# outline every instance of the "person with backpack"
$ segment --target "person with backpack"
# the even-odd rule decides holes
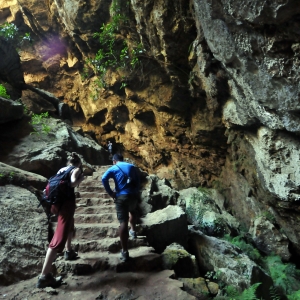
[[[52,287],[57,287],[61,281],[57,281],[50,272],[51,270],[52,264],[55,259],[58,252],[62,252],[66,248],[64,258],[67,260],[72,260],[77,258],[77,254],[71,247],[71,241],[74,235],[74,215],[76,206],[75,203],[75,197],[74,188],[80,184],[84,179],[81,166],[81,159],[74,151],[68,161],[68,166],[60,169],[55,176],[51,177],[49,181],[56,176],[62,182],[60,175],[62,175],[66,182],[67,187],[64,191],[63,196],[57,194],[57,201],[51,207],[51,212],[57,214],[58,218],[57,225],[54,235],[49,245],[46,255],[41,274],[38,278],[37,288]]]
[[[122,248],[120,259],[127,262],[129,258],[128,243],[129,234],[132,238],[136,238],[136,228],[137,214],[136,210],[138,199],[138,195],[140,184],[139,175],[135,166],[129,163],[123,161],[123,156],[120,154],[114,154],[113,159],[113,166],[108,169],[102,176],[102,182],[107,193],[114,199],[118,221],[120,222],[119,233]],[[115,189],[114,191],[110,188],[109,181],[112,178],[115,184]],[[128,233],[128,221],[129,221],[131,227]]]

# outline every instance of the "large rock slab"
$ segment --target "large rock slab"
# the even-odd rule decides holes
[[[0,185],[12,184],[24,188],[30,189],[31,191],[38,190],[42,190],[45,186],[47,182],[46,178],[37,174],[31,173],[0,162]]]
[[[0,186],[0,217],[1,221],[0,226],[0,285],[6,285],[35,276],[41,271],[48,243],[48,232],[47,219],[42,208],[37,208],[39,202],[36,196],[25,188],[8,184],[4,186]]]
[[[141,220],[143,229],[149,243],[156,251],[161,252],[169,245],[173,243],[177,243],[185,247],[187,241],[187,237],[188,231],[186,214],[184,212],[179,206],[170,205],[165,208],[148,214],[143,218]]]
[[[1,131],[0,135],[0,139],[3,149],[0,158],[3,162],[21,169],[40,174],[46,177],[52,176],[57,170],[65,165],[69,156],[73,151],[78,153],[82,159],[83,163],[87,167],[92,168],[90,164],[100,165],[101,164],[109,164],[108,156],[108,152],[93,140],[74,131],[71,126],[59,120],[48,117],[45,124],[50,128],[49,133],[42,132],[41,124],[37,129],[37,134],[34,130],[27,122],[21,122],[10,128],[6,128],[6,131]]]
[[[199,268],[204,271],[214,271],[219,280],[223,282],[227,285],[233,285],[236,289],[241,291],[249,287],[253,284],[258,282],[262,283],[258,290],[258,296],[264,299],[270,299],[269,293],[269,289],[272,285],[272,280],[268,274],[263,270],[237,247],[230,244],[229,242],[205,235],[200,231],[195,230],[191,225],[189,231],[189,241],[195,255],[199,264]]]
[[[215,190],[211,189],[203,189],[201,190],[194,187],[190,188],[181,190],[179,193],[178,203],[185,211],[187,215],[187,219],[189,223],[194,225],[198,227],[202,232],[208,235],[215,236],[222,236],[227,233],[237,232],[239,226],[239,222],[231,215],[225,210],[222,202]]]
[[[281,257],[284,261],[288,261],[292,255],[289,251],[289,241],[285,234],[281,233],[266,217],[259,217],[253,221],[253,225],[249,231],[257,248],[264,253],[268,255],[277,255]]]

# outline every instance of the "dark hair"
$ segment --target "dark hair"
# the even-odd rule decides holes
[[[70,164],[71,163],[72,165],[76,165],[82,162],[81,161],[81,160],[77,153],[73,152],[72,153],[68,160]]]
[[[119,154],[114,154],[113,158],[111,159],[114,161],[123,161],[123,155]]]

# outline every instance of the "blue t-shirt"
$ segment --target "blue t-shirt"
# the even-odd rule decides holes
[[[140,180],[139,179],[138,173],[135,166],[131,164],[124,162],[117,162],[117,165],[114,165],[107,170],[103,175],[102,178],[102,182],[106,191],[107,191],[110,196],[113,192],[110,187],[109,183],[109,179],[113,178],[115,185],[116,197],[121,196],[119,195],[134,194],[139,191]],[[131,177],[135,184],[133,188],[132,186],[127,184],[127,180],[128,178],[127,176]]]

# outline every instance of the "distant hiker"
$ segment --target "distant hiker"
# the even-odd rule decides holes
[[[112,148],[113,144],[109,141],[108,142],[108,150],[110,155],[112,155]]]
[[[136,208],[138,200],[138,194],[140,182],[138,173],[136,167],[129,163],[123,161],[123,156],[119,154],[115,154],[113,157],[113,166],[106,171],[102,177],[102,182],[107,192],[114,200],[118,219],[120,223],[119,234],[122,248],[120,260],[126,261],[129,259],[128,242],[129,235],[134,238],[137,237],[135,229],[137,218]],[[109,184],[109,179],[113,178],[115,185],[115,190],[112,191]],[[128,220],[131,227],[128,233]]]
[[[81,160],[77,154],[73,152],[68,161],[68,166],[60,169],[57,173],[58,174],[62,172],[69,172],[69,181],[68,194],[64,200],[59,204],[52,205],[51,212],[58,214],[58,220],[56,230],[48,248],[41,275],[38,277],[37,288],[52,287],[57,287],[61,282],[56,280],[50,272],[51,270],[52,263],[55,259],[58,252],[62,252],[66,248],[64,255],[65,260],[73,260],[77,258],[77,254],[71,247],[71,241],[74,235],[74,223],[75,201],[74,187],[81,183],[84,179],[81,167]]]

